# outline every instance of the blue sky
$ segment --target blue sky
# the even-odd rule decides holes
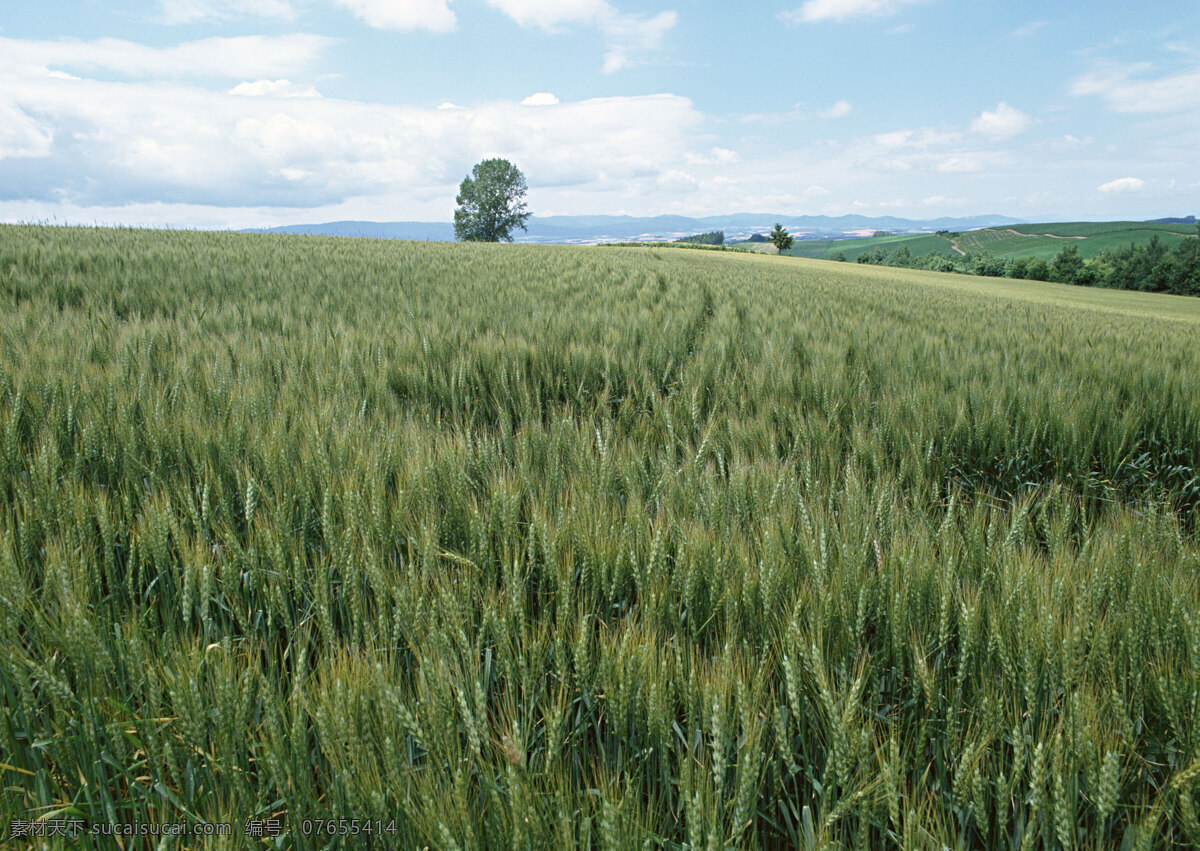
[[[534,214],[889,214],[916,218],[991,213],[1046,220],[1132,218],[1200,214],[1200,2],[981,2],[977,0],[752,0],[748,2],[577,0],[51,0],[7,5],[0,12],[0,220],[210,227],[238,227],[349,219],[449,221],[458,183],[480,158],[504,155],[524,169]]]

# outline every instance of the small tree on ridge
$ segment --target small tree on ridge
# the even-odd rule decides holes
[[[791,248],[794,241],[785,229],[783,229],[780,223],[776,223],[773,230],[769,236],[770,240],[781,253]]]

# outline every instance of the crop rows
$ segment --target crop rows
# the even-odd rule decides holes
[[[1091,291],[1080,308],[988,291],[931,274],[709,252],[396,243],[316,238],[7,227],[0,229],[0,473],[0,828],[17,818],[78,817],[100,822],[229,822],[281,818],[289,847],[317,844],[299,833],[302,819],[395,817],[398,833],[377,847],[1115,847],[1164,847],[1200,842],[1200,552],[1195,539],[1200,493],[1200,364],[1195,315],[1168,298]]]

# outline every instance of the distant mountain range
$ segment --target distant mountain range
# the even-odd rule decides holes
[[[778,222],[797,238],[804,239],[870,235],[879,229],[901,234],[948,230],[957,231],[1025,223],[1026,220],[997,215],[987,215],[916,220],[888,216],[876,217],[848,215],[838,217],[740,213],[697,218],[667,215],[651,217],[609,216],[601,215],[532,217],[528,223],[528,231],[517,235],[517,242],[579,244],[615,241],[647,241],[670,240],[693,234],[721,230],[729,241],[746,238],[752,234],[767,232]],[[441,241],[453,241],[453,224],[436,222],[387,222],[341,221],[317,224],[292,225],[265,229],[249,229],[245,232],[305,234],[352,237]]]

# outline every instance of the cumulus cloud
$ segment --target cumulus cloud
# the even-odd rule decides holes
[[[902,7],[922,0],[807,0],[799,8],[780,14],[786,22],[795,24],[828,21],[841,21],[854,18],[893,15]]]
[[[48,155],[53,137],[49,128],[40,123],[17,105],[0,100],[0,162],[7,158],[26,157],[39,157]]]
[[[1113,180],[1098,187],[1099,191],[1108,193],[1111,192],[1137,192],[1144,188],[1145,184],[1144,180],[1134,177],[1126,177]]]
[[[664,190],[671,193],[692,192],[697,191],[700,187],[699,182],[691,175],[680,170],[668,170],[659,175],[656,182]]]
[[[1019,134],[1029,127],[1032,122],[1029,116],[1002,101],[993,111],[984,110],[972,123],[970,127],[972,131],[989,137],[996,140],[1007,139]]]
[[[924,183],[919,190],[929,192],[929,179],[947,175],[956,182],[978,173],[996,172],[1012,160],[1005,152],[982,149],[974,144],[975,138],[953,127],[936,126],[901,129],[859,138],[827,149],[828,159],[821,168],[832,173],[861,175],[876,182],[911,175],[910,181],[924,175]],[[822,186],[829,179],[821,174]]]
[[[399,30],[427,30],[435,32],[451,32],[457,27],[457,17],[449,7],[449,0],[336,0],[337,4],[345,8],[372,28]]]
[[[666,11],[653,15],[630,14],[621,12],[603,0],[487,0],[488,4],[502,12],[522,26],[539,28],[549,32],[557,32],[572,24],[595,26],[603,33],[608,43],[602,69],[605,73],[612,73],[634,64],[647,54],[660,49],[667,32],[675,26],[678,17],[674,11]]]
[[[78,72],[104,70],[132,77],[164,77],[169,78],[210,76],[237,79],[260,79],[291,74],[310,66],[334,39],[308,34],[293,34],[278,36],[213,37],[161,48],[110,38],[92,40],[27,41],[0,37],[0,70],[49,75],[67,68]]]
[[[1192,69],[1153,79],[1138,79],[1137,75],[1152,69],[1149,63],[1130,64],[1106,64],[1076,78],[1071,84],[1070,93],[1076,96],[1099,96],[1110,110],[1122,113],[1168,113],[1200,108],[1200,70]]]
[[[285,79],[279,80],[261,80],[241,83],[229,90],[229,94],[236,95],[261,97],[265,96],[278,97],[322,97],[314,87],[297,84]]]
[[[478,160],[498,155],[516,161],[530,180],[530,206],[536,211],[708,214],[741,209],[838,214],[851,211],[856,197],[881,212],[892,197],[896,212],[910,216],[969,196],[972,206],[1024,216],[1047,209],[1048,200],[1031,200],[1030,189],[1051,187],[1071,212],[1102,209],[1115,217],[1165,183],[1166,169],[1185,174],[1194,151],[1171,149],[1156,160],[1163,173],[1112,181],[1099,193],[1098,184],[1128,172],[1124,154],[1094,145],[1086,163],[1043,140],[1034,158],[1019,159],[971,127],[971,115],[957,124],[907,128],[885,133],[797,143],[804,134],[742,136],[745,126],[704,116],[687,98],[669,94],[559,102],[550,92],[525,92],[503,102],[435,103],[450,95],[427,91],[430,107],[364,103],[319,96],[310,84],[325,41],[264,40],[215,40],[226,52],[213,58],[195,42],[160,49],[111,41],[0,42],[0,217],[228,227],[352,219],[448,221],[458,184]],[[831,94],[801,116],[808,120],[845,111]],[[1086,139],[1062,139],[1063,146],[1082,146]]]
[[[537,187],[586,187],[608,191],[652,191],[658,184],[677,192],[694,187],[679,169],[703,120],[688,99],[672,95],[600,98],[535,108],[511,101],[445,109],[363,103],[330,98],[285,96],[308,91],[284,78],[263,76],[221,92],[180,84],[54,78],[40,69],[12,70],[4,57],[0,63],[6,82],[0,93],[0,200],[99,208],[150,204],[309,208],[349,203],[358,198],[401,197],[408,203],[442,203],[450,209],[455,187],[474,162],[489,155],[513,158]],[[21,157],[19,169],[10,160]]]

